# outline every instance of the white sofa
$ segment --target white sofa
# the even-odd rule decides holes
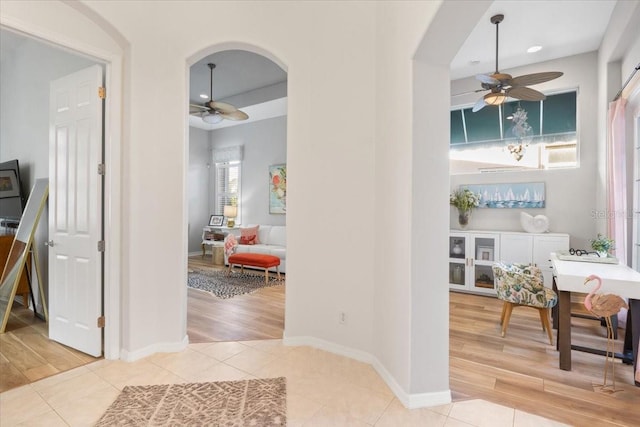
[[[236,246],[235,253],[258,253],[276,256],[280,258],[279,272],[286,273],[286,226],[259,225],[258,230],[258,239],[259,243],[254,245],[245,245],[239,244]],[[241,229],[235,229],[232,232],[238,241],[240,240]],[[228,257],[225,252],[225,265],[228,265]],[[275,266],[269,270],[276,271]],[[249,225],[248,227],[253,227],[256,225]]]

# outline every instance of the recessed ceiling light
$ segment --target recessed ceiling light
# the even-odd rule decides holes
[[[478,60],[471,60],[470,63],[472,65],[477,65],[481,62]]]
[[[540,51],[542,48],[542,46],[536,45],[529,47],[527,50],[528,53],[534,53]]]
[[[208,99],[209,97],[208,95],[204,94],[200,94],[200,96],[199,94],[200,98],[204,99]]]

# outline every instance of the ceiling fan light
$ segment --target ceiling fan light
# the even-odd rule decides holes
[[[205,123],[212,124],[216,124],[222,121],[223,117],[218,113],[211,114],[207,112],[203,113],[202,118]]]
[[[501,92],[493,92],[484,96],[484,100],[487,105],[494,105],[492,106],[500,105],[505,102],[506,98],[505,94]]]

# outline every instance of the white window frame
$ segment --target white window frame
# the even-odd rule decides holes
[[[242,161],[231,161],[227,162],[215,163],[214,192],[214,209],[213,214],[218,215],[224,215],[224,206],[229,203],[226,202],[235,197],[237,210],[236,224],[240,224],[241,210],[242,166]],[[235,192],[221,190],[221,187],[218,182],[219,171],[222,169],[228,170],[237,167],[238,170],[237,177],[237,191]],[[227,190],[231,184],[229,181],[230,173],[225,173],[227,181],[224,186]]]

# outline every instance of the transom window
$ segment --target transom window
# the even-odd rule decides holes
[[[548,95],[544,101],[509,101],[498,107],[487,106],[474,113],[471,107],[451,110],[450,168],[451,174],[476,173],[538,169],[567,168],[578,166],[577,115],[577,91],[573,91]],[[515,125],[526,111],[526,135],[522,136],[522,128]]]

